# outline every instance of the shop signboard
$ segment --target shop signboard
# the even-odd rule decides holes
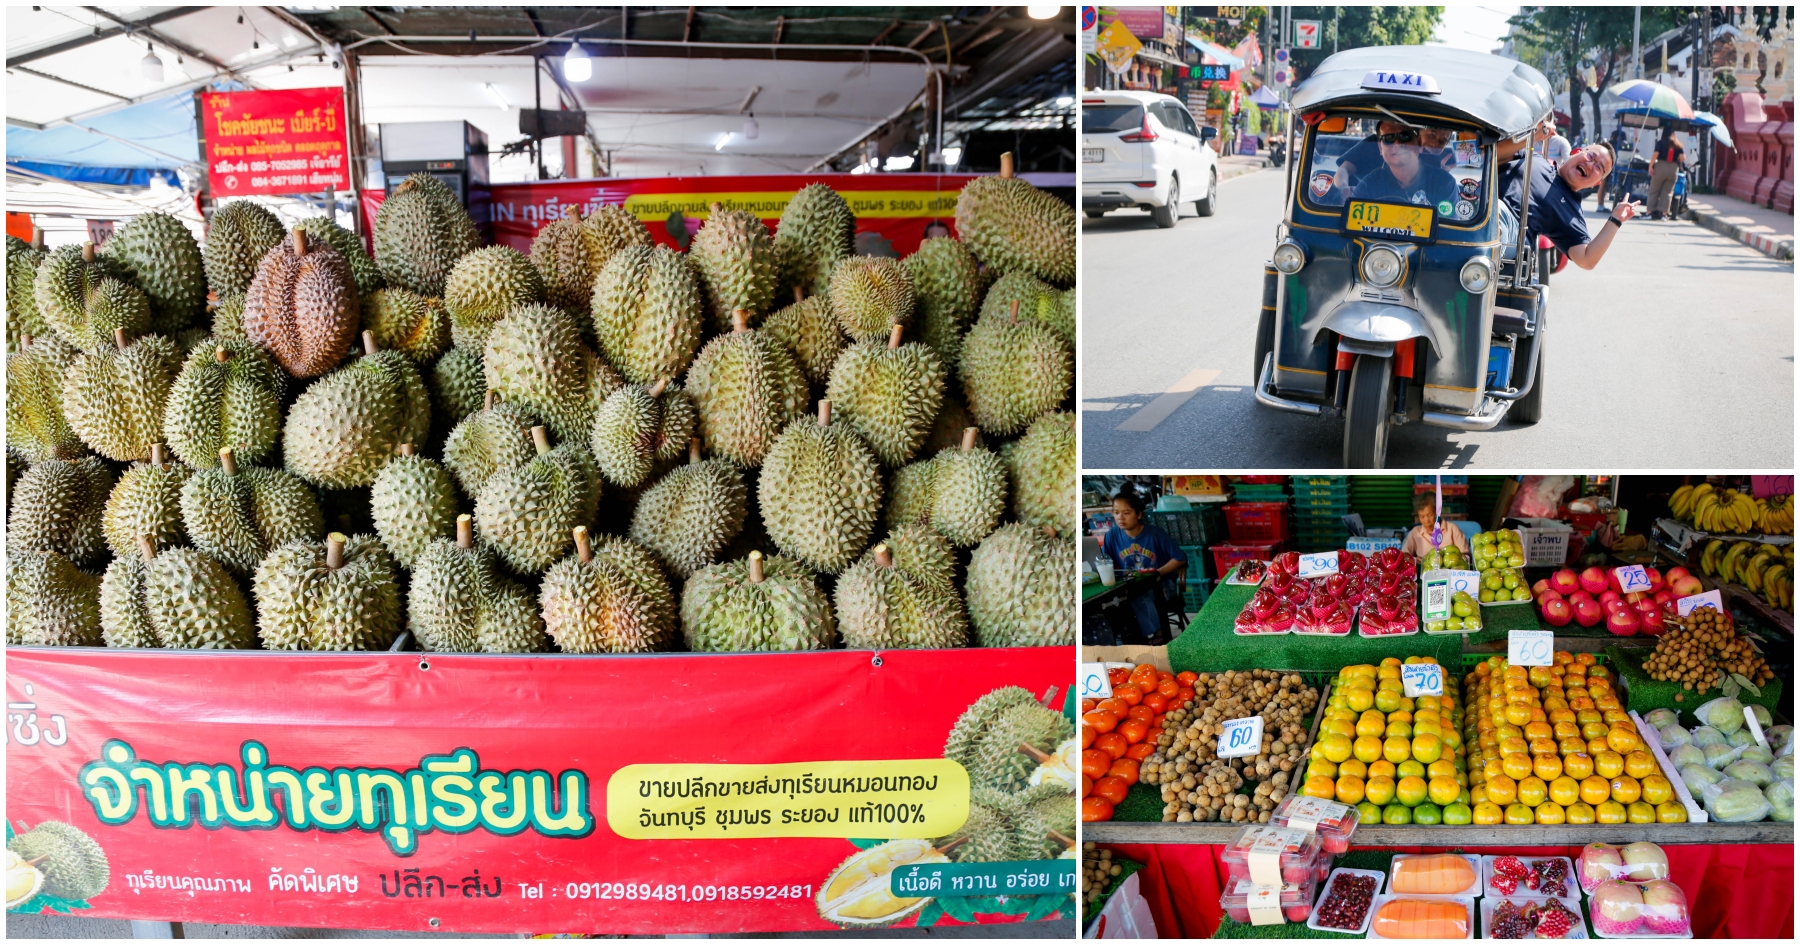
[[[214,197],[308,193],[351,189],[351,180],[347,146],[344,94],[342,87],[265,91],[199,92],[204,155],[210,188]]]
[[[975,880],[947,870],[913,870],[902,895],[900,868],[949,863],[936,848],[970,821],[971,781],[999,777],[980,760],[946,758],[946,738],[981,698],[1010,685],[1009,698],[1047,703],[1043,724],[1071,738],[1070,647],[617,656],[156,651],[66,647],[7,649],[7,831],[71,852],[17,910],[120,919],[427,931],[645,934],[828,930],[892,920],[900,927],[1026,921],[1073,914],[1074,867],[1053,835],[1039,857],[986,866]],[[1034,771],[1039,759],[1025,756],[1007,771]]]
[[[1123,74],[1130,66],[1134,58],[1144,46],[1121,21],[1115,20],[1106,25],[1100,32],[1097,39],[1099,57],[1115,75]]]
[[[1134,36],[1140,39],[1163,40],[1165,35],[1165,7],[1160,6],[1148,7],[1120,7],[1102,7],[1102,17],[1110,13],[1113,21],[1120,24]]]
[[[1322,21],[1306,20],[1294,20],[1293,25],[1293,47],[1303,49],[1313,49],[1320,48],[1322,35],[1321,26]]]

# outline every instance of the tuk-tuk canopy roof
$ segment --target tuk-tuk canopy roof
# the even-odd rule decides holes
[[[1553,105],[1551,85],[1537,69],[1518,61],[1488,54],[1446,47],[1412,46],[1359,47],[1328,57],[1293,93],[1290,107],[1303,113],[1327,108],[1378,104],[1473,121],[1505,138],[1525,132],[1551,112]],[[1365,79],[1375,72],[1396,72],[1433,79],[1438,92],[1400,91],[1395,82],[1381,88],[1365,88]]]

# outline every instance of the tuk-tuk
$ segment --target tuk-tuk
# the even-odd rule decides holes
[[[1292,94],[1286,210],[1266,273],[1256,350],[1257,402],[1274,409],[1345,420],[1343,463],[1347,468],[1382,468],[1390,429],[1410,421],[1468,431],[1490,430],[1507,417],[1530,424],[1540,419],[1548,287],[1540,282],[1538,259],[1513,211],[1499,198],[1497,148],[1506,141],[1521,145],[1552,109],[1551,86],[1540,72],[1513,59],[1449,48],[1411,46],[1350,49],[1326,59]],[[1524,173],[1530,178],[1531,148],[1521,146]]]

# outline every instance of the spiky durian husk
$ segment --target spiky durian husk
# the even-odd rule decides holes
[[[432,540],[454,538],[459,513],[457,488],[450,474],[437,462],[419,455],[396,455],[378,474],[371,488],[371,513],[376,530],[400,567],[409,571]]]
[[[1072,295],[1060,291],[1027,272],[1015,271],[1000,277],[988,291],[981,304],[980,318],[1009,318],[1012,302],[1019,302],[1019,318],[1035,320],[1052,328],[1072,347],[1075,342],[1075,323],[1072,301],[1065,306],[1065,298],[1072,299]]]
[[[596,272],[607,264],[614,253],[631,246],[650,246],[656,243],[644,224],[622,205],[604,205],[582,218],[582,233],[595,260]]]
[[[220,448],[232,447],[239,462],[250,464],[266,459],[274,449],[282,431],[282,406],[289,378],[269,352],[246,341],[215,339],[212,344],[195,344],[172,387],[164,411],[163,436],[178,459],[196,469],[218,468]],[[219,361],[217,352],[224,350],[227,360]]]
[[[110,459],[122,462],[149,458],[151,446],[164,440],[165,406],[181,365],[180,353],[172,341],[159,335],[146,335],[120,349],[115,347],[79,356],[64,376],[62,400],[69,427],[92,449]]]
[[[960,384],[950,384],[944,399],[944,404],[932,426],[924,444],[917,455],[930,458],[947,449],[959,448],[966,428],[977,425],[960,396]],[[984,446],[984,438],[978,432],[975,443]]]
[[[476,496],[475,519],[480,538],[494,548],[511,569],[520,574],[540,573],[565,556],[573,544],[572,528],[591,523],[600,491],[599,479],[586,453],[571,442],[536,457],[523,466],[498,471],[487,479]]]
[[[834,602],[839,629],[847,648],[885,649],[906,648],[946,648],[967,646],[967,617],[962,600],[950,587],[917,578],[893,563],[881,565],[872,551],[842,573],[836,582]]]
[[[758,499],[767,533],[784,553],[819,571],[834,574],[844,569],[866,548],[881,506],[882,484],[879,465],[872,451],[857,433],[843,426],[822,426],[811,417],[794,421],[769,451],[759,482]]]
[[[1076,230],[1074,208],[1019,178],[982,177],[967,183],[959,194],[955,214],[957,231],[976,257],[999,275],[1021,270],[1062,288],[1073,284],[1076,277]]]
[[[132,283],[125,266],[108,256],[96,255],[92,261],[83,260],[83,246],[61,246],[39,265],[34,282],[34,295],[41,318],[65,342],[89,354],[114,346],[115,331],[122,329],[133,339],[150,331],[151,313],[148,298]]]
[[[530,431],[539,422],[528,411],[510,404],[496,403],[493,407],[475,412],[459,423],[451,433],[444,446],[444,463],[467,495],[474,497],[495,472],[525,465],[536,455]]]
[[[830,303],[834,315],[853,340],[866,343],[885,343],[893,325],[910,326],[914,315],[915,294],[910,275],[899,260],[870,256],[856,256],[840,261],[833,270],[830,283]]]
[[[585,562],[573,554],[550,568],[544,578],[540,598],[547,631],[565,653],[623,653],[652,652],[668,648],[677,627],[674,594],[651,552],[635,542],[604,535],[593,549],[592,560]]]
[[[253,647],[256,633],[253,615],[239,585],[223,564],[192,548],[170,548],[146,563],[134,553],[117,558],[107,570],[101,589],[101,620],[107,646],[158,647],[181,649],[244,649]]]
[[[698,408],[700,429],[707,451],[750,469],[761,465],[772,444],[788,423],[806,411],[809,393],[807,383],[791,351],[756,329],[717,336],[705,346],[689,371],[686,385]]]
[[[1054,329],[1033,319],[982,318],[965,337],[960,373],[968,406],[983,432],[997,436],[1011,436],[1025,430],[1036,418],[1059,408],[1072,390],[1074,377],[1073,350]]]
[[[902,261],[915,287],[917,337],[935,350],[946,367],[952,367],[960,361],[962,336],[974,322],[982,296],[983,282],[976,260],[963,243],[948,237],[935,237],[923,241],[918,250]]]
[[[399,288],[388,288],[375,291],[364,298],[362,314],[363,329],[373,332],[380,350],[396,350],[421,366],[431,363],[443,353],[450,343],[450,326],[448,314],[440,301]]]
[[[847,201],[825,184],[811,184],[803,188],[789,201],[778,223],[773,244],[780,269],[781,286],[787,289],[802,288],[810,295],[823,296],[828,291],[831,272],[837,262],[854,254],[855,217]]]
[[[100,577],[82,572],[67,557],[55,552],[41,552],[10,543],[6,555],[7,645],[56,646],[93,646],[102,644],[99,608]]]
[[[808,298],[773,312],[763,323],[760,331],[791,349],[810,383],[822,385],[828,381],[834,364],[849,344],[849,338],[831,310],[828,296],[821,295]]]
[[[219,296],[212,310],[211,335],[214,339],[242,341],[246,339],[243,323],[243,316],[246,299],[243,293]]]
[[[1077,799],[1067,785],[1062,783],[1046,783],[1027,787],[1007,797],[1004,806],[1013,824],[1014,858],[1023,860],[1052,859],[1064,852],[1065,848],[1052,834],[1073,838],[1075,833]]]
[[[185,224],[167,214],[153,211],[138,215],[107,240],[101,251],[119,261],[148,299],[151,311],[150,331],[171,335],[189,326],[204,308],[207,287],[200,247]]]
[[[1068,412],[1056,412],[1040,417],[1016,443],[1011,472],[1015,514],[1019,521],[1032,526],[1052,526],[1061,536],[1070,537],[1079,531],[1079,506],[1076,447],[1073,415]]]
[[[999,456],[983,448],[976,447],[968,450],[946,450],[936,456],[932,482],[932,497],[929,518],[930,525],[958,547],[968,547],[978,543],[995,529],[1006,509],[1007,489],[1007,471]]]
[[[543,651],[546,645],[544,624],[536,600],[527,587],[500,572],[498,556],[491,549],[478,546],[459,548],[455,542],[443,539],[432,541],[414,563],[408,601],[408,626],[424,651],[518,653]]]
[[[298,223],[295,228],[306,232],[309,238],[322,240],[343,257],[349,267],[358,295],[365,297],[384,287],[385,282],[374,260],[368,253],[360,237],[326,217],[310,217]]]
[[[969,863],[1003,862],[1014,859],[1013,825],[1005,810],[1005,795],[990,788],[976,786],[971,789],[969,817],[957,831],[935,842],[938,847],[950,846],[949,856],[954,862]]]
[[[652,550],[668,570],[682,579],[713,562],[744,528],[747,514],[748,491],[739,468],[724,460],[708,460],[675,468],[643,493],[633,514],[629,537]]]
[[[772,239],[767,228],[757,216],[746,211],[716,207],[693,239],[688,255],[699,273],[714,330],[731,331],[733,311],[743,310],[751,314],[750,323],[753,327],[768,309],[775,295],[778,271]]]
[[[582,303],[591,308],[598,347],[608,360],[630,383],[649,384],[658,379],[679,377],[694,360],[703,326],[704,306],[699,275],[686,255],[662,247],[634,246],[619,250],[597,274],[590,297]]]
[[[69,425],[63,407],[62,383],[65,372],[81,353],[53,334],[32,337],[32,343],[6,358],[6,441],[9,448],[33,463],[49,459],[74,459],[85,451],[84,445]]]
[[[884,522],[891,529],[912,525],[923,525],[929,527],[932,505],[936,495],[936,475],[938,468],[934,457],[908,464],[894,471],[888,479]]]
[[[97,842],[72,825],[58,821],[44,821],[28,832],[13,838],[6,846],[22,858],[28,860],[46,857],[44,865],[45,878],[43,892],[73,902],[86,900],[98,895],[106,889],[110,875],[105,853]]]
[[[946,373],[934,349],[920,343],[909,343],[890,348],[883,344],[854,344],[833,365],[826,396],[840,420],[862,435],[884,465],[895,468],[909,461],[918,452],[942,407]]]
[[[1074,569],[1074,548],[1068,540],[1047,536],[1042,528],[1015,524],[1000,528],[983,540],[970,559],[965,585],[965,596],[978,643],[982,646],[1072,646],[1075,639],[1074,602],[1067,588]]]
[[[180,509],[181,490],[194,471],[183,463],[168,463],[158,466],[147,463],[134,463],[120,478],[110,493],[103,511],[102,530],[109,548],[115,556],[133,556],[137,554],[139,536],[150,536],[157,551],[187,543],[187,537]]]
[[[432,366],[427,378],[431,393],[434,422],[442,426],[442,432],[447,432],[468,416],[482,409],[487,388],[481,352],[454,347],[443,353]]]
[[[586,305],[599,269],[582,231],[582,220],[578,212],[570,212],[548,223],[539,229],[531,244],[529,255],[530,261],[538,272],[544,287],[546,301],[558,307],[571,310]]]
[[[147,571],[146,562],[134,552],[129,551],[122,556],[116,557],[108,567],[100,584],[99,603],[101,634],[104,645],[114,648],[157,648],[162,647],[153,617],[144,599],[143,586]]]
[[[904,525],[891,529],[883,541],[893,555],[895,567],[923,583],[934,584],[954,592],[956,588],[954,582],[956,555],[948,540],[929,526],[919,525]]]
[[[1066,717],[1039,704],[1031,692],[1020,687],[1008,686],[989,692],[968,708],[953,726],[945,746],[944,757],[962,764],[969,771],[972,788],[1012,793],[1024,788],[1037,762],[1019,747],[1027,743],[1045,753],[1053,752],[1061,741],[1073,734],[1073,727]]]
[[[8,234],[6,238],[7,255],[6,266],[7,351],[17,351],[21,335],[39,336],[50,334],[50,329],[38,312],[34,289],[36,271],[46,254],[25,241]]]
[[[689,440],[694,436],[697,417],[691,398],[677,386],[669,385],[657,396],[652,396],[649,388],[633,384],[614,391],[596,412],[590,443],[598,468],[608,481],[628,489],[636,488],[648,480],[659,466],[665,466],[686,454]]]
[[[681,626],[690,651],[701,652],[795,651],[831,648],[836,639],[835,622],[829,603],[804,565],[780,556],[766,556],[762,561],[764,580],[752,582],[749,561],[744,559],[710,565],[693,574],[686,583],[681,602]]]
[[[320,487],[339,489],[370,485],[400,443],[424,444],[430,431],[430,404],[424,385],[411,361],[397,352],[383,351],[357,359],[311,384],[290,408],[283,438],[283,452],[288,470]]]
[[[218,206],[208,221],[203,256],[203,266],[208,287],[220,299],[233,295],[241,296],[247,291],[265,254],[283,239],[285,230],[279,219],[269,210],[249,200],[237,200]]]
[[[304,255],[298,254],[296,238],[291,234],[264,256],[245,295],[243,321],[245,338],[270,351],[290,375],[302,379],[320,376],[339,364],[351,351],[361,320],[360,301],[348,262],[327,244],[307,242]]]
[[[386,649],[400,632],[402,609],[394,561],[384,545],[372,535],[353,535],[345,543],[342,566],[334,570],[327,565],[327,544],[297,540],[277,547],[259,565],[253,579],[258,612],[258,632],[265,649],[338,651]]]
[[[375,224],[374,241],[376,263],[388,285],[401,287],[429,297],[444,297],[446,280],[458,259],[479,247],[479,234],[474,223],[448,187],[428,174],[417,172],[392,189],[378,212]]]
[[[483,357],[486,385],[503,399],[522,406],[541,418],[559,440],[585,439],[591,431],[594,411],[598,404],[593,395],[593,376],[597,368],[595,355],[582,344],[575,322],[566,312],[544,305],[525,305],[514,310],[493,327],[488,336]]]
[[[105,504],[115,481],[111,470],[99,457],[89,456],[74,460],[49,459],[33,464],[14,486],[7,534],[9,548],[64,555],[77,567],[90,568],[103,564],[109,554],[102,528]]]
[[[526,256],[507,246],[494,246],[472,251],[458,260],[448,276],[443,292],[443,300],[450,319],[455,346],[481,351],[493,326],[519,307],[544,302],[543,278]]]
[[[235,476],[220,469],[199,470],[183,485],[180,501],[184,527],[195,546],[243,575],[252,572],[274,546],[297,540],[315,540],[324,531],[323,516],[317,497],[301,480],[283,470],[240,466]]]

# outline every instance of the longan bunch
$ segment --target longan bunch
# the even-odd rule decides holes
[[[1194,704],[1169,714],[1155,753],[1145,759],[1139,775],[1145,783],[1162,786],[1165,822],[1223,821],[1265,824],[1279,802],[1292,792],[1295,771],[1304,763],[1308,720],[1320,695],[1297,674],[1258,669],[1199,675],[1194,683]],[[1225,722],[1255,715],[1265,719],[1260,753],[1227,760],[1216,757],[1216,746]],[[1243,789],[1248,778],[1258,782],[1247,794]]]
[[[1099,848],[1095,842],[1084,842],[1080,887],[1084,902],[1091,905],[1101,899],[1112,879],[1122,873],[1122,866],[1114,862],[1112,851]]]
[[[1738,633],[1728,617],[1713,607],[1701,607],[1681,618],[1679,626],[1662,636],[1643,665],[1647,674],[1658,681],[1680,681],[1683,689],[1703,695],[1722,684],[1727,673],[1742,675],[1760,687],[1774,677],[1774,673],[1748,639]],[[1684,694],[1677,694],[1676,702],[1685,702]]]

